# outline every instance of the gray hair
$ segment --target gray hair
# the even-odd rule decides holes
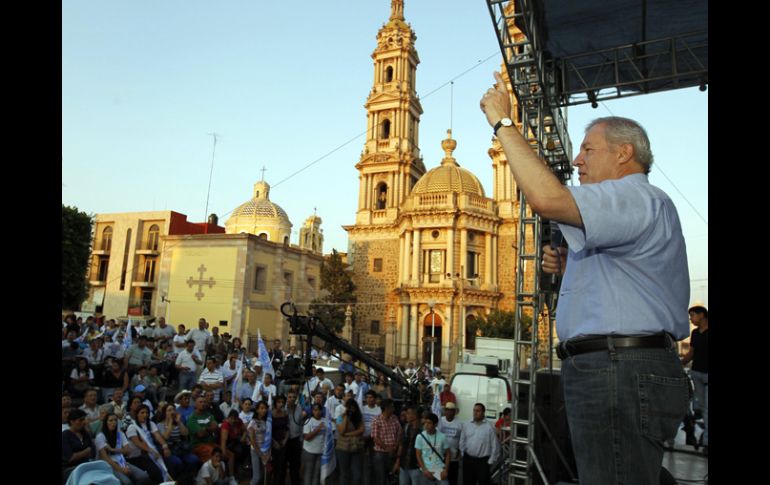
[[[651,151],[649,139],[645,130],[640,124],[633,120],[621,117],[603,117],[591,121],[586,128],[586,133],[597,124],[603,124],[605,128],[605,138],[608,143],[613,145],[628,144],[632,145],[635,159],[638,162],[643,166],[645,174],[649,174],[653,161],[653,155]]]

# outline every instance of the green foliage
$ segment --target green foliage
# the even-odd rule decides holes
[[[515,312],[511,312],[498,310],[492,310],[489,315],[480,317],[467,324],[471,332],[483,337],[512,339],[515,335]],[[522,313],[522,338],[529,339],[532,325],[532,318],[528,315]]]
[[[321,268],[321,290],[325,290],[327,294],[321,298],[313,300],[310,306],[311,313],[316,316],[331,330],[336,333],[341,332],[345,322],[345,312],[348,304],[355,305],[356,299],[354,294],[355,286],[338,251],[333,250],[331,257],[323,262]]]
[[[80,211],[74,207],[69,207],[62,204],[62,308],[74,310],[79,308],[87,293],[86,275],[90,249],[91,238],[92,216]]]

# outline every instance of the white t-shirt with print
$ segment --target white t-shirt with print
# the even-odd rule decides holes
[[[325,420],[326,419],[318,420],[313,416],[305,425],[303,429],[304,434],[310,433],[317,429],[319,426],[323,426],[324,430],[315,435],[311,440],[303,440],[303,449],[309,453],[316,454],[322,454],[325,440],[326,427]]]

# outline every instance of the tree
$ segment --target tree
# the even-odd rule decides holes
[[[326,295],[311,302],[310,309],[311,313],[318,318],[333,332],[340,333],[345,323],[345,311],[348,304],[355,305],[356,299],[354,294],[355,286],[338,252],[334,249],[331,256],[322,262],[321,269],[321,290],[327,291]]]
[[[486,316],[481,316],[468,324],[470,331],[483,337],[512,339],[515,335],[515,312],[504,311],[500,310],[493,310]],[[522,337],[528,339],[530,335],[532,322],[532,318],[526,314],[522,314]]]
[[[78,309],[87,294],[86,272],[89,258],[93,217],[73,207],[69,207],[62,204],[62,307],[69,309]]]

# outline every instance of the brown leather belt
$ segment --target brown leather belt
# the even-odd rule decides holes
[[[557,356],[562,360],[572,356],[590,352],[607,351],[610,349],[610,341],[614,348],[672,348],[676,341],[667,333],[660,333],[658,334],[643,336],[635,336],[613,335],[589,337],[582,337],[568,340],[560,343],[557,348]]]

